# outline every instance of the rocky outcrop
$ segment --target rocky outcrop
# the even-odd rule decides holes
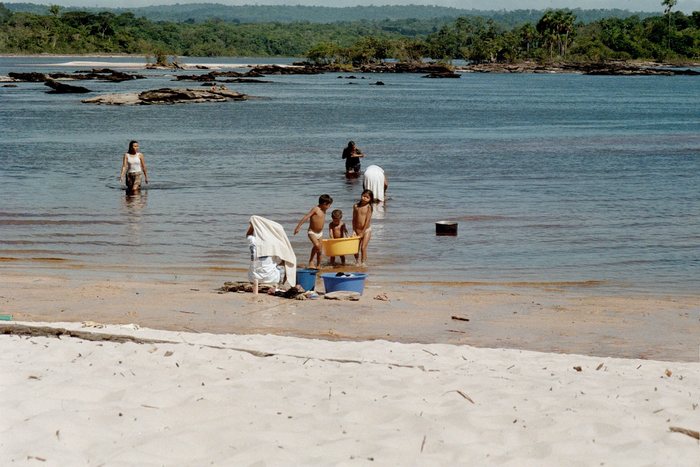
[[[422,73],[427,78],[459,78],[462,73],[576,73],[594,75],[682,75],[691,76],[700,75],[700,72],[689,69],[682,69],[668,65],[649,62],[642,63],[620,62],[616,61],[592,63],[576,63],[562,62],[540,63],[532,61],[525,61],[516,63],[485,63],[471,64],[458,67],[439,63],[407,62],[396,62],[369,64],[353,67],[333,65],[316,65],[306,62],[297,62],[295,67],[288,69],[287,73],[361,72],[366,73]]]
[[[87,71],[77,71],[73,73],[51,73],[47,74],[32,72],[11,72],[7,75],[15,81],[30,82],[44,82],[48,80],[97,80],[114,82],[118,82],[136,79],[144,79],[144,75],[132,74],[106,68],[104,69],[94,69]]]
[[[384,63],[359,66],[359,71],[371,73],[426,73],[424,74],[439,76],[453,73],[453,67],[444,64],[413,62],[398,62],[394,63]]]
[[[85,103],[107,105],[147,105],[170,104],[188,103],[221,102],[236,100],[244,100],[248,99],[248,95],[225,89],[200,89],[178,88],[163,88],[159,89],[145,91],[138,93],[124,93],[106,94],[83,100],[81,102]]]
[[[693,76],[700,75],[700,72],[688,69],[684,70],[656,63],[640,63],[618,62],[569,63],[565,62],[543,64],[529,61],[511,64],[497,63],[470,64],[457,69],[465,73],[577,73],[591,75],[662,75],[666,76],[683,75]]]
[[[451,71],[446,71],[448,72],[431,73],[422,77],[426,78],[459,78],[462,76],[459,74],[455,73]]]
[[[250,84],[261,83],[271,83],[272,81],[267,80],[263,80],[252,78],[235,78],[231,79],[221,80],[218,82],[229,83],[246,83]]]
[[[295,65],[291,66],[269,65],[260,65],[252,68],[249,72],[250,76],[257,72],[258,76],[269,75],[274,75],[313,74],[320,74],[327,71],[321,68],[309,65],[299,66]]]
[[[53,89],[46,93],[58,94],[77,93],[88,93],[92,91],[84,87],[80,86],[74,86],[58,82],[54,80],[49,79],[44,82],[44,84],[49,87]]]
[[[688,69],[683,70],[679,69],[659,66],[649,67],[629,65],[611,64],[602,63],[589,65],[582,67],[581,72],[588,75],[632,75],[636,76],[643,75],[658,75],[669,76],[684,75],[691,76],[700,75],[700,72]]]
[[[371,64],[367,64],[354,67],[340,67],[334,64],[324,65],[316,65],[305,62],[294,63],[311,73],[338,72],[386,73],[420,73],[432,75],[441,75],[454,74],[454,67],[444,64],[416,62],[394,62]]]
[[[29,82],[45,82],[48,78],[46,74],[34,72],[11,72],[7,74],[11,78],[16,81]]]
[[[245,80],[243,79],[263,77],[262,73],[253,70],[244,73],[233,71],[210,71],[212,72],[196,75],[176,75],[175,78],[179,81],[187,81],[185,80],[201,82],[215,82],[221,78],[231,78]],[[247,82],[245,81],[221,80],[224,82]]]
[[[208,73],[196,75],[175,75],[175,79],[178,81],[192,81],[207,82],[211,82],[216,80],[216,75],[212,72]]]
[[[93,69],[89,71],[76,71],[74,76],[83,77],[78,79],[93,79],[114,82],[119,82],[138,79],[146,79],[143,75],[127,73],[107,68],[101,69]]]

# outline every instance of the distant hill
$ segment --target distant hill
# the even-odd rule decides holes
[[[298,22],[321,23],[398,20],[414,19],[423,21],[430,20],[438,20],[437,25],[461,16],[477,16],[490,18],[500,24],[510,27],[517,26],[527,22],[535,23],[542,17],[544,10],[489,11],[460,9],[447,7],[420,5],[357,6],[344,8],[315,6],[254,5],[230,6],[213,3],[147,6],[136,8],[94,8],[62,7],[62,11],[88,11],[92,12],[107,11],[117,14],[126,12],[155,21],[198,23],[213,19],[236,23],[269,23],[273,22],[286,23]],[[644,18],[656,15],[648,12],[633,12],[617,9],[603,9],[589,10],[573,9],[578,22],[589,23],[605,18],[626,18],[632,16]],[[49,5],[43,5],[27,3],[8,3],[4,6],[12,11],[18,11],[42,14],[48,14]]]

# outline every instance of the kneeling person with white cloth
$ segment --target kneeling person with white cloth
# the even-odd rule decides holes
[[[371,165],[364,171],[363,178],[363,189],[371,190],[374,196],[374,202],[381,202],[385,201],[385,192],[388,187],[388,181],[383,169],[379,166],[375,165]]]
[[[282,226],[275,222],[259,216],[251,216],[248,230],[246,234],[249,243],[251,262],[248,273],[249,280],[255,284],[254,293],[257,293],[257,283],[278,284],[285,282],[292,286],[296,285],[296,257],[286,234]]]

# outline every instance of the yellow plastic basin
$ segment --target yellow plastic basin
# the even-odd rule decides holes
[[[344,255],[357,254],[359,250],[360,238],[358,237],[347,237],[349,238],[327,239],[322,240],[323,247],[323,251],[326,256],[340,256]]]

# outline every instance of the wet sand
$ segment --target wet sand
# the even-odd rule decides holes
[[[89,321],[107,324],[133,324],[156,329],[202,333],[267,334],[336,340],[386,340],[404,343],[439,343],[616,357],[699,362],[700,340],[700,295],[677,296],[609,294],[594,284],[516,284],[493,286],[475,283],[379,283],[368,280],[363,297],[357,302],[320,299],[303,301],[246,293],[220,293],[216,290],[227,280],[242,280],[244,273],[220,271],[205,279],[171,275],[172,280],[145,274],[105,271],[97,273],[68,271],[57,265],[23,269],[5,265],[0,280],[0,314],[11,314],[14,321],[78,322]],[[377,299],[382,294],[389,300]]]

